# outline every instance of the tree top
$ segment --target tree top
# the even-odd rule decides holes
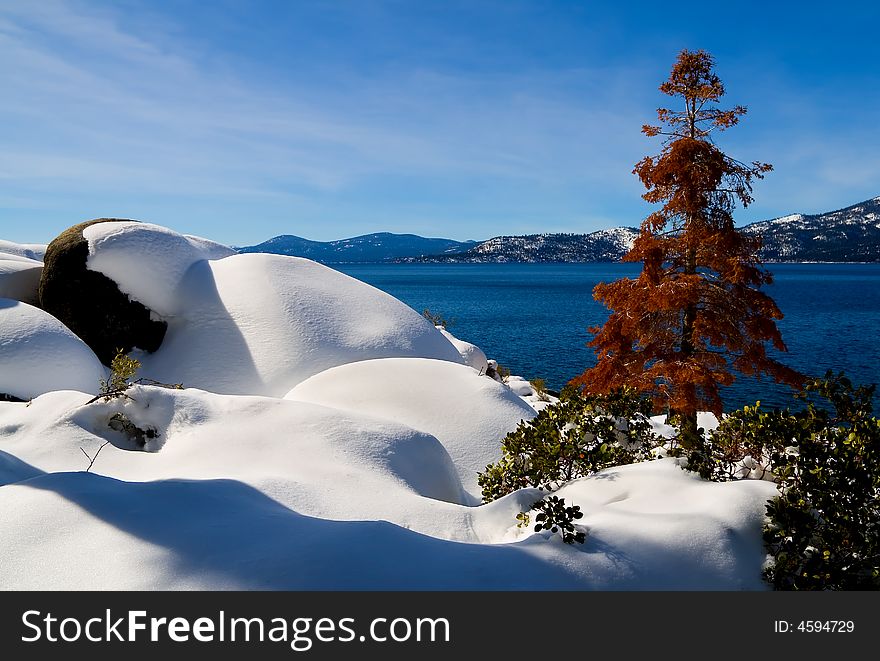
[[[715,61],[712,55],[703,50],[690,51],[686,49],[680,52],[672,69],[669,78],[660,85],[659,90],[669,96],[682,98],[685,102],[685,110],[657,109],[658,118],[663,126],[643,125],[642,132],[649,136],[663,135],[675,138],[707,139],[714,129],[721,131],[737,124],[740,117],[748,111],[745,106],[736,106],[728,110],[723,110],[714,106],[725,93],[724,85],[714,71]]]

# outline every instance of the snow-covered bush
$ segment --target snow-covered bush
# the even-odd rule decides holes
[[[552,491],[567,481],[590,474],[611,466],[633,463],[650,457],[659,440],[653,434],[648,416],[651,402],[639,398],[631,391],[622,389],[607,395],[583,395],[573,388],[565,388],[561,394],[559,402],[545,408],[531,421],[524,421],[502,440],[502,458],[479,475],[478,480],[484,501],[489,502],[521,488],[534,487]]]
[[[746,406],[723,417],[718,427],[707,434],[703,433],[694,446],[687,451],[680,447],[670,448],[669,455],[685,456],[687,460],[680,464],[688,470],[697,473],[704,479],[719,482],[748,478],[757,479],[774,479],[770,463],[774,449],[773,440],[764,433],[764,429],[778,429],[780,438],[793,438],[797,433],[798,423],[785,411],[775,410],[765,411],[758,402],[753,406]]]
[[[824,378],[811,381],[806,387],[806,394],[816,393],[831,404],[833,412],[810,402],[807,409],[792,416],[799,424],[798,434],[794,439],[795,451],[777,450],[771,459],[774,470],[781,494],[768,505],[769,524],[765,527],[764,541],[775,562],[765,571],[765,577],[776,589],[880,589],[880,420],[873,416],[872,400],[875,386],[855,388],[843,374],[835,376],[828,372]],[[764,431],[774,435],[778,446],[789,440],[774,429]]]

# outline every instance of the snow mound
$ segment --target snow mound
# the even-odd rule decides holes
[[[31,305],[9,299],[0,299],[0,393],[6,393],[22,399],[28,399],[55,390],[75,390],[87,393],[97,392],[100,379],[107,377],[105,370],[89,347],[53,316]]]
[[[47,248],[47,244],[22,244],[0,239],[0,252],[5,256],[17,256],[41,262],[44,260],[45,253]]]
[[[511,391],[515,394],[521,397],[525,397],[532,396],[535,392],[533,387],[528,380],[520,376],[510,375],[506,382]]]
[[[0,252],[0,298],[12,299],[32,304],[37,304],[40,278],[43,266],[42,262],[15,254],[11,254]]]
[[[168,329],[161,348],[153,354],[141,356],[144,375],[165,382],[179,383],[219,393],[264,395],[281,397],[303,380],[332,367],[361,360],[386,357],[418,357],[435,358],[460,363],[461,358],[450,343],[427,320],[397,299],[350,277],[306,259],[257,253],[236,255],[215,261],[198,261],[191,266],[174,295],[177,314],[167,319]]]
[[[456,466],[465,489],[476,497],[481,493],[477,483],[477,474],[500,457],[500,441],[524,419],[529,420],[535,416],[534,410],[500,384],[475,372],[465,366],[437,360],[394,358],[357,362],[325,371],[301,383],[286,395],[286,399],[309,402],[397,421],[436,437],[444,445]]]
[[[1,486],[30,479],[38,475],[42,474],[42,472],[30,465],[5,452],[0,451],[0,486]]]
[[[329,268],[301,258],[262,254],[238,254],[225,246],[146,223],[123,221],[94,224],[82,231],[89,244],[88,266],[115,281],[121,290],[163,318],[169,325],[162,345],[155,353],[138,355],[143,367],[141,374],[164,382],[179,383],[219,393],[281,396],[312,375],[338,365],[365,359],[392,357],[423,357],[462,362],[460,354],[430,323],[400,301],[372,287]]]
[[[531,382],[520,376],[510,375],[504,382],[511,390],[536,411],[538,412],[560,400],[556,397],[544,391],[539,392]]]
[[[667,460],[610,469],[564,486],[559,495],[585,512],[586,544],[569,546],[557,538],[516,527],[516,513],[529,510],[543,493],[525,488],[481,507],[468,507],[449,454],[433,436],[389,420],[292,400],[134,386],[127,398],[85,405],[86,394],[68,391],[46,393],[26,405],[0,402],[0,511],[0,584],[7,589],[348,589],[403,590],[766,589],[759,579],[764,557],[761,535],[765,500],[776,493],[772,484],[756,481],[705,483]],[[108,417],[119,413],[158,432],[153,446],[137,451],[107,426]],[[81,447],[92,456],[109,440],[88,473]]]
[[[80,447],[91,455],[107,441],[111,443],[101,452],[91,471],[121,480],[142,481],[173,479],[235,479],[259,489],[273,499],[313,516],[347,519],[379,516],[403,521],[426,534],[446,534],[432,522],[406,519],[414,501],[462,503],[467,499],[449,455],[437,439],[396,422],[275,398],[217,395],[193,389],[179,390],[148,386],[132,386],[125,397],[84,405],[88,398],[80,392],[51,392],[32,401],[30,405],[4,404],[0,409],[0,427],[9,429],[1,448],[35,470],[48,473],[84,469],[88,466]],[[156,434],[145,446],[135,447],[129,438],[107,426],[111,418],[119,413],[142,429],[152,428]]]
[[[586,545],[565,545],[558,536],[516,526],[516,514],[530,510],[544,493],[525,488],[485,505],[477,506],[477,473],[499,458],[502,437],[534,414],[535,388],[517,376],[503,384],[479,374],[485,357],[476,347],[441,332],[414,310],[379,290],[309,260],[266,254],[234,254],[223,246],[147,224],[110,222],[86,228],[90,267],[110,276],[124,291],[167,319],[165,343],[154,354],[139,354],[142,376],[191,386],[184,390],[134,384],[122,397],[88,403],[106,372],[90,349],[55,318],[23,302],[0,298],[0,391],[31,402],[0,401],[0,582],[5,589],[272,589],[473,590],[652,589],[759,590],[765,556],[761,536],[766,500],[777,493],[768,481],[705,483],[667,459],[610,469],[563,486],[558,495],[583,509]],[[40,248],[0,243],[7,275],[39,268]],[[700,425],[707,429],[718,422],[701,415]],[[654,428],[669,431],[660,417]]]
[[[486,374],[488,367],[488,361],[484,352],[477,346],[469,342],[463,341],[451,334],[448,330],[441,326],[436,327],[456,349],[459,353],[466,364],[476,370],[481,374]]]
[[[186,236],[157,225],[132,221],[116,221],[91,225],[83,230],[83,236],[89,243],[88,268],[102,273],[118,284],[121,291],[162,317],[178,314],[176,292],[189,268],[195,263],[204,260],[221,259],[237,253],[232,248],[198,237]]]
[[[458,543],[425,536],[385,521],[336,521],[307,516],[286,507],[245,484],[232,480],[172,480],[133,484],[82,472],[38,476],[24,485],[7,485],[0,507],[0,525],[6,533],[0,540],[5,559],[0,568],[0,581],[7,589],[132,590],[410,590],[533,589],[563,590],[577,589],[576,574],[545,560],[528,547]]]
[[[767,481],[751,480],[723,483],[706,481],[681,469],[673,458],[607,469],[595,475],[571,482],[558,491],[557,496],[581,507],[584,516],[578,524],[589,533],[586,547],[602,551],[601,556],[595,558],[596,589],[703,590],[724,584],[729,589],[761,589],[760,570],[766,555],[761,541],[766,501],[776,495],[775,485]]]

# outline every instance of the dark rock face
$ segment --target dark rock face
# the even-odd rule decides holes
[[[165,335],[167,323],[150,319],[150,310],[138,302],[132,301],[118,289],[116,283],[101,273],[87,269],[88,243],[83,236],[83,230],[91,225],[102,222],[118,221],[123,219],[102,218],[81,223],[66,230],[50,243],[46,252],[39,290],[40,307],[61,321],[90,347],[104,364],[108,366],[119,348],[127,353],[135,347],[151,352],[159,348]]]

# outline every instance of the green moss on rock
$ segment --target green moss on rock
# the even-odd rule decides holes
[[[136,347],[151,353],[160,347],[167,328],[167,323],[151,319],[150,310],[121,292],[115,282],[103,274],[87,269],[88,243],[83,234],[84,229],[96,223],[118,221],[126,219],[100,218],[77,224],[64,231],[50,243],[46,251],[39,289],[39,299],[41,308],[56,317],[85,342],[105,365],[109,365],[120,348],[126,353]]]

